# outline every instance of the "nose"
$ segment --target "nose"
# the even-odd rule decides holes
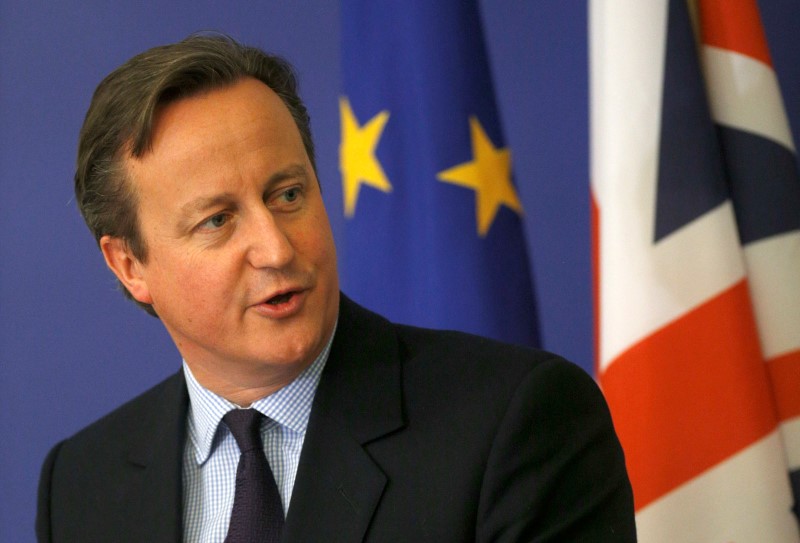
[[[291,263],[295,255],[295,249],[280,220],[268,208],[262,207],[252,213],[246,232],[246,257],[251,266],[258,268],[282,269]]]

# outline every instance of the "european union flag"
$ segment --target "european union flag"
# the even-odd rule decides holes
[[[534,297],[521,221],[524,211],[512,179],[512,155],[502,138],[477,4],[465,0],[393,2],[389,1],[345,0],[342,5],[344,95],[340,98],[341,134],[340,158],[346,223],[339,251],[343,290],[359,302],[399,322],[437,328],[459,329],[520,344],[535,345],[538,339]]]

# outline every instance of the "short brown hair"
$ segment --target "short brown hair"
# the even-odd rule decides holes
[[[305,106],[299,97],[297,79],[291,65],[281,58],[253,47],[241,45],[227,35],[191,35],[178,43],[153,48],[134,57],[108,75],[97,87],[80,132],[75,183],[76,200],[82,216],[98,242],[105,235],[122,238],[137,259],[146,261],[147,248],[139,228],[137,210],[138,202],[134,187],[126,179],[124,160],[127,156],[142,157],[151,149],[153,124],[160,106],[210,90],[227,86],[248,77],[262,81],[278,95],[290,112],[298,128],[312,166],[316,169],[309,117]],[[152,315],[156,316],[152,306],[136,302]],[[121,285],[126,297],[133,299],[125,287]]]

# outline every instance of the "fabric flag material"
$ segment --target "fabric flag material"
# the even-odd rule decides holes
[[[521,221],[524,212],[512,178],[512,153],[503,143],[477,5],[471,1],[409,2],[346,0],[342,3],[343,69],[344,93],[340,100],[341,125],[340,168],[342,176],[345,223],[343,238],[338,243],[343,290],[357,301],[399,322],[438,328],[453,328],[521,344],[537,344],[537,325],[533,292]]]
[[[591,144],[598,343],[597,371],[623,445],[634,490],[639,541],[749,541],[800,542],[796,515],[800,438],[800,188],[794,147],[754,0],[700,0],[694,13],[701,38],[698,44],[685,0],[593,0],[590,4]]]

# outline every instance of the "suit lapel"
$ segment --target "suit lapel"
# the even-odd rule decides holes
[[[329,541],[355,543],[363,540],[387,482],[386,477],[364,448],[367,444],[401,428],[404,424],[401,400],[401,367],[398,344],[391,323],[361,308],[342,296],[336,336],[314,400],[283,537],[284,541]],[[119,541],[178,542],[182,540],[182,466],[188,398],[182,371],[166,382],[152,402],[152,409],[132,427],[133,441],[120,482],[125,488],[126,524],[119,527]]]
[[[361,308],[342,296],[336,335],[315,397],[282,541],[329,541],[355,543],[363,540],[387,482],[384,474],[365,449],[365,445],[401,428],[404,424],[401,401],[401,367],[397,339],[389,322]]]
[[[126,495],[129,524],[120,530],[121,541],[182,542],[182,460],[184,445],[188,398],[182,370],[167,381],[160,395],[154,399],[149,415],[141,418],[134,443],[127,458],[129,489]]]

